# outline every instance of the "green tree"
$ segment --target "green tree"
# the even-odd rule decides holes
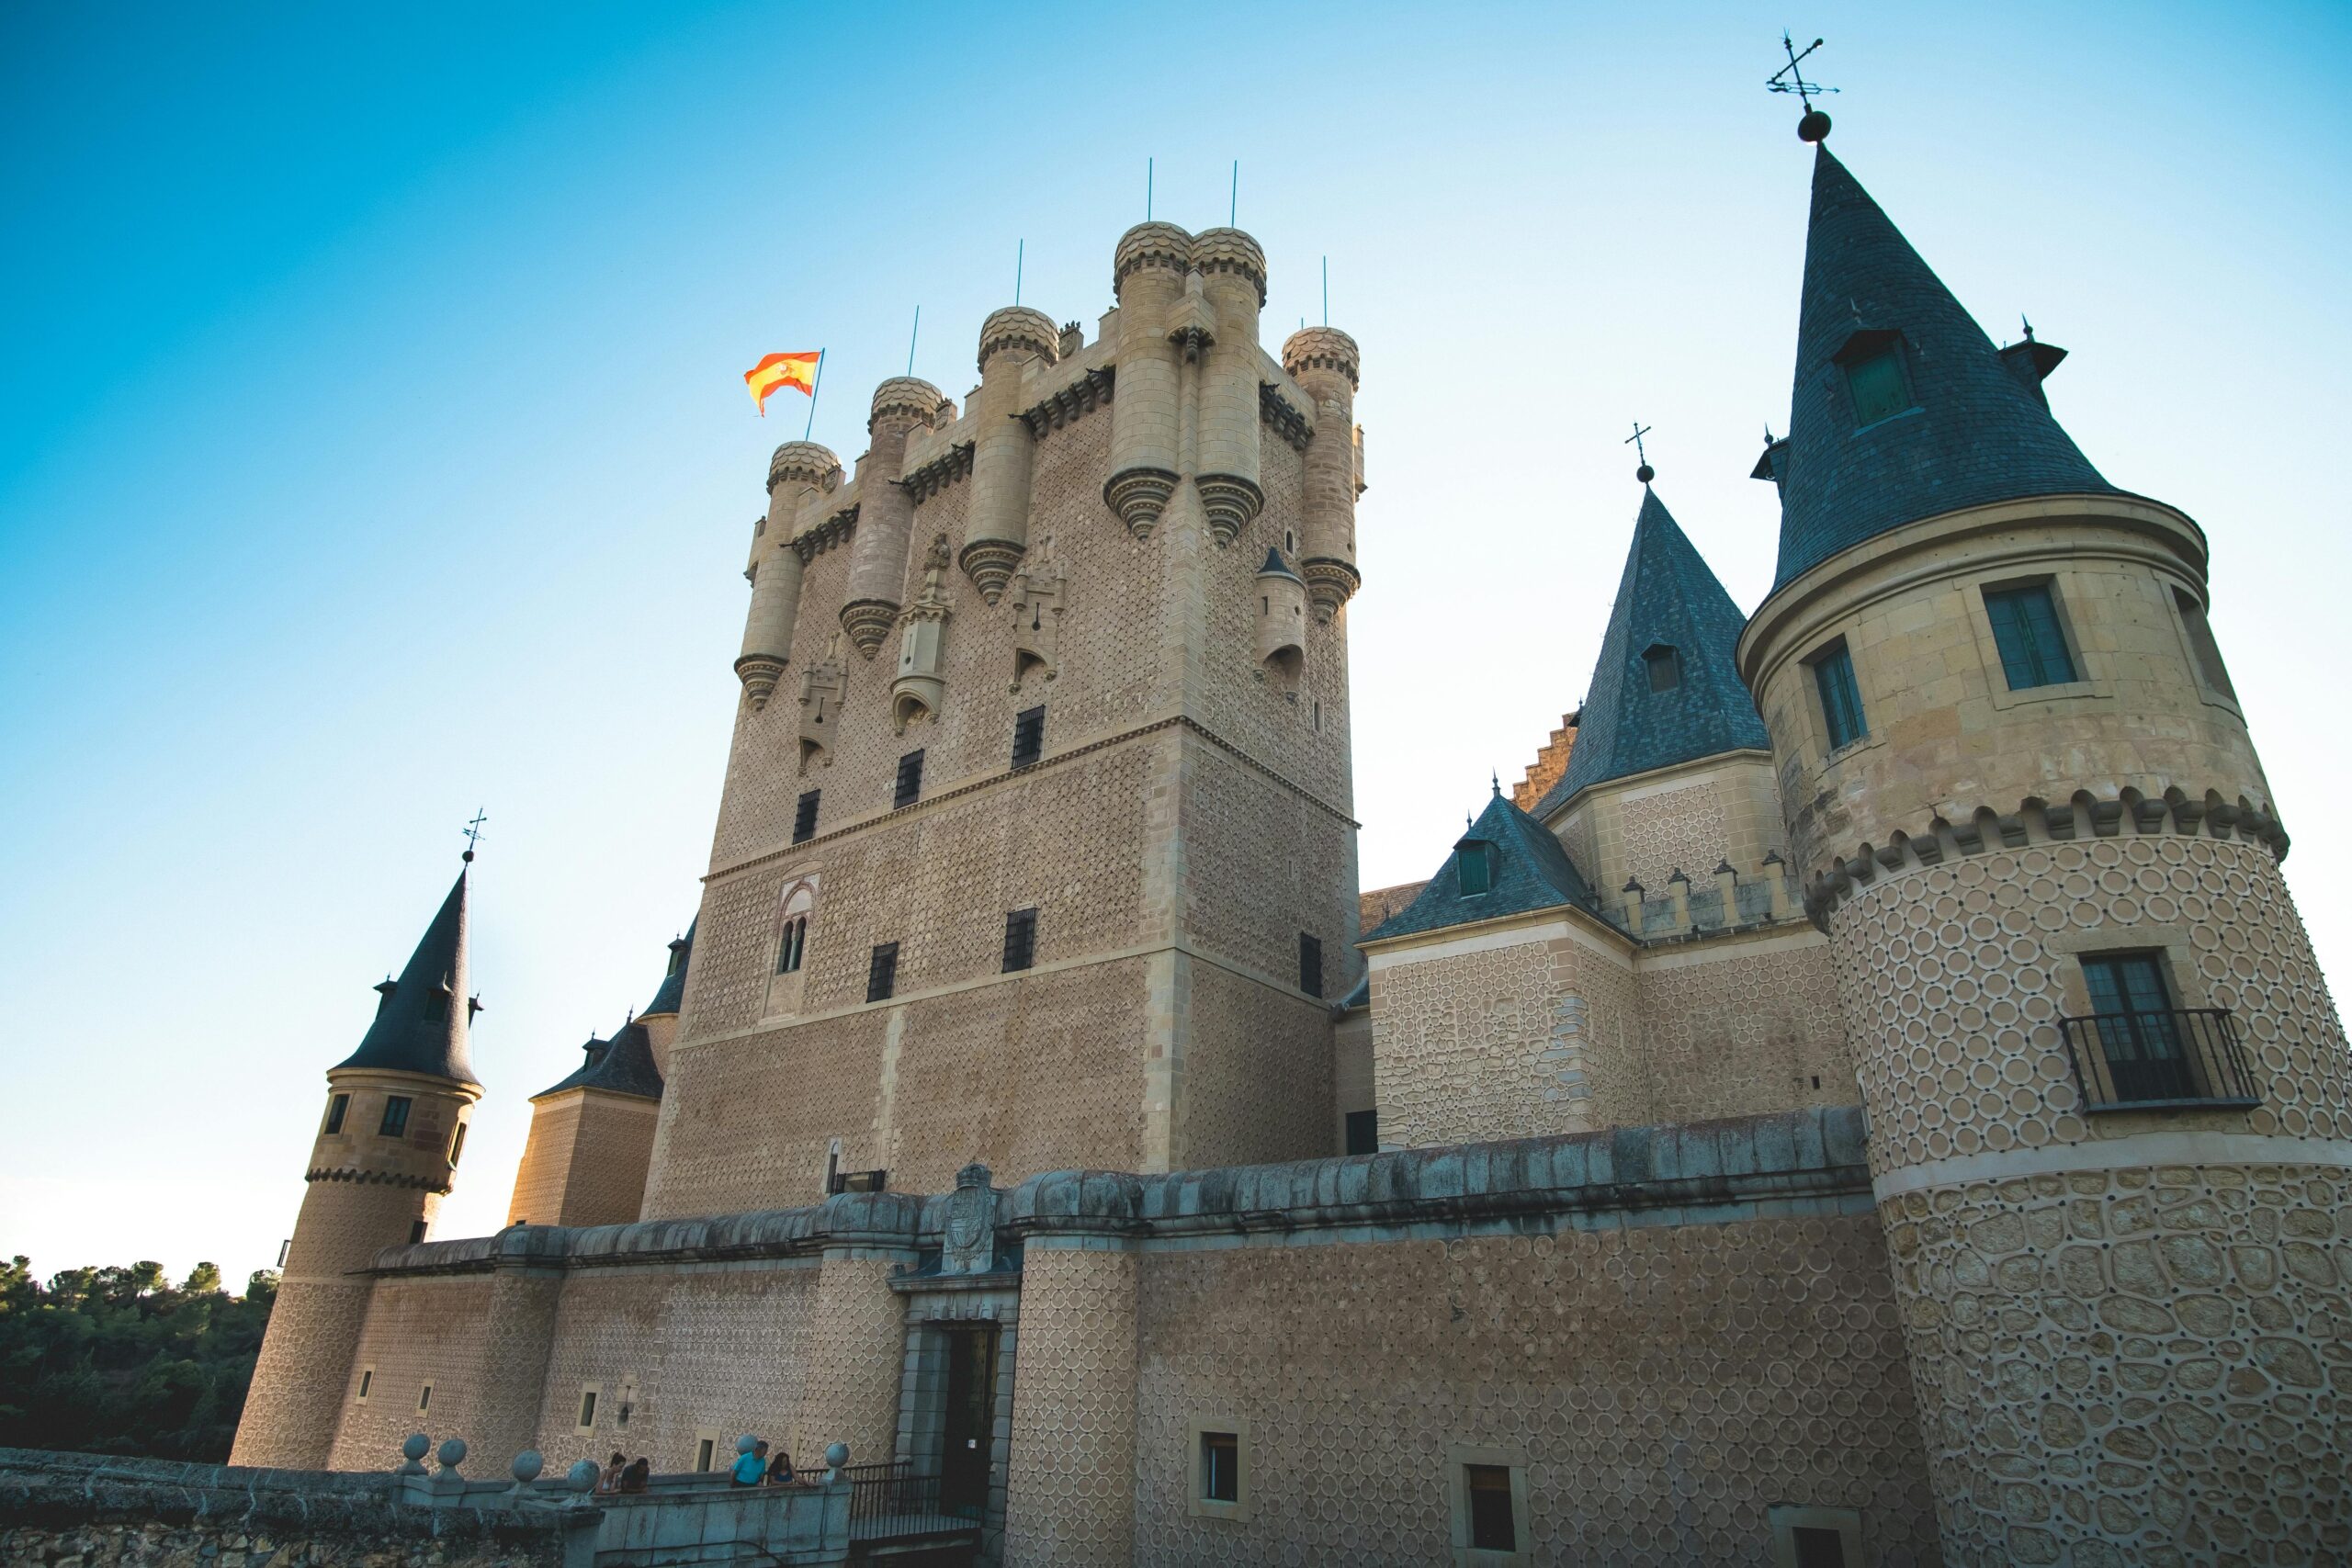
[[[277,1275],[266,1269],[254,1272],[241,1298],[224,1292],[217,1265],[201,1262],[175,1290],[158,1262],[61,1270],[43,1286],[21,1254],[0,1267],[0,1446],[59,1449],[219,1462],[227,1458],[277,1289]]]

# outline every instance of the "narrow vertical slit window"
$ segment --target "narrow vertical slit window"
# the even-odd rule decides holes
[[[1016,716],[1012,744],[1011,764],[1015,770],[1033,765],[1041,760],[1046,708],[1041,705],[1023,711]]]
[[[1202,1432],[1200,1463],[1201,1495],[1204,1501],[1232,1504],[1239,1500],[1238,1436],[1229,1432]]]
[[[2079,677],[2064,637],[2049,584],[2036,583],[2000,590],[1985,590],[1983,598],[2010,691],[2072,682]]]
[[[1323,955],[1319,938],[1301,931],[1298,943],[1299,964],[1299,988],[1310,997],[1320,998],[1324,996]]]
[[[331,1097],[323,1130],[326,1134],[335,1134],[342,1132],[349,1103],[349,1094],[336,1093]]]
[[[423,1414],[428,1412],[433,1391],[433,1383],[426,1382],[422,1385],[416,1408],[419,1414]]]
[[[577,1426],[581,1430],[594,1427],[597,1404],[597,1392],[594,1389],[586,1389],[582,1393]]]
[[[374,1369],[372,1367],[362,1370],[358,1389],[357,1399],[364,1402],[368,1398],[371,1390]]]
[[[797,799],[791,842],[797,844],[803,842],[815,835],[819,814],[820,790],[814,789],[802,793]]]
[[[1828,750],[1834,751],[1861,739],[1868,731],[1850,651],[1842,637],[1811,661],[1827,735]]]
[[[924,752],[919,750],[901,757],[898,764],[893,798],[893,808],[901,807],[914,803],[920,798],[923,773]]]
[[[894,942],[875,946],[870,956],[866,1001],[873,1002],[889,999],[894,996],[899,944]]]
[[[454,1168],[459,1161],[465,1143],[469,1124],[461,1122],[456,1126],[447,1157],[448,1164]]]
[[[2235,702],[2235,694],[2203,606],[2194,596],[2176,588],[2174,594],[2197,664],[2199,673],[2205,685],[2219,695]]]
[[[1037,909],[1032,908],[1009,912],[1006,918],[1001,969],[1007,973],[1030,969],[1034,965],[1035,942]]]

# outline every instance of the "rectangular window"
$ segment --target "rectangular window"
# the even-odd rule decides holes
[[[1476,840],[1465,840],[1457,846],[1457,877],[1460,896],[1465,897],[1482,895],[1491,890],[1494,862],[1494,848],[1489,842]]]
[[[1351,1156],[1377,1153],[1378,1149],[1377,1110],[1349,1111],[1345,1116],[1345,1153]]]
[[[332,1096],[323,1130],[326,1134],[336,1134],[342,1131],[349,1104],[349,1094],[338,1093]]]
[[[923,769],[924,752],[920,750],[901,756],[898,766],[895,784],[893,804],[894,808],[906,807],[917,801],[921,793]]]
[[[1310,997],[1321,998],[1324,994],[1322,949],[1318,939],[1303,931],[1299,936],[1299,988]]]
[[[366,1401],[368,1397],[372,1387],[373,1367],[362,1370],[356,1399]]]
[[[1514,1551],[1518,1550],[1510,1467],[1499,1465],[1472,1464],[1464,1466],[1468,1507],[1469,1547],[1478,1550]]]
[[[896,968],[899,955],[899,942],[875,945],[870,957],[866,1001],[874,1002],[888,999],[894,995]]]
[[[791,840],[795,845],[803,842],[814,836],[818,819],[820,791],[812,789],[798,795]]]
[[[433,1383],[426,1382],[422,1386],[416,1408],[419,1414],[423,1414],[428,1411],[433,1391]]]
[[[1899,346],[1892,342],[1877,353],[1849,363],[1845,368],[1858,427],[1871,424],[1906,410],[1912,403]]]
[[[716,1438],[709,1437],[699,1437],[696,1441],[695,1462],[693,1468],[695,1472],[707,1472],[711,1471],[716,1443]]]
[[[1238,1438],[1234,1433],[1204,1431],[1200,1436],[1200,1471],[1201,1495],[1204,1501],[1231,1504],[1238,1501]]]
[[[1023,711],[1016,716],[1011,765],[1016,769],[1035,764],[1042,756],[1043,732],[1046,710],[1042,705]]]
[[[1650,692],[1660,693],[1676,689],[1681,684],[1681,672],[1678,651],[1669,645],[1653,645],[1643,655]]]
[[[1984,590],[1983,596],[2009,689],[2015,691],[2075,682],[2078,676],[2063,636],[2049,585],[2038,583],[2001,590]]]
[[[2081,963],[2098,1042],[2119,1101],[2192,1099],[2199,1093],[2181,1040],[2180,1024],[2158,955],[2151,952],[2083,956]]]
[[[454,1168],[460,1158],[465,1143],[469,1123],[461,1122],[456,1128],[447,1157],[449,1165]]]
[[[1814,1526],[1795,1526],[1791,1529],[1791,1539],[1796,1568],[1848,1568],[1842,1533],[1838,1529]]]
[[[2191,594],[2176,588],[2174,592],[2177,605],[2186,627],[2200,677],[2207,688],[2234,702],[2234,692],[2202,604]]]
[[[577,1427],[582,1429],[592,1428],[594,1422],[598,1394],[594,1388],[582,1391],[580,1406]]]
[[[1032,908],[1007,913],[1003,945],[1002,970],[1008,973],[1029,969],[1033,966],[1035,953],[1035,938],[1037,909]]]
[[[380,1136],[398,1137],[404,1135],[409,1118],[412,1103],[410,1097],[395,1097],[387,1098],[379,1130]]]
[[[1849,649],[1842,638],[1811,661],[1827,733],[1829,750],[1836,750],[1862,738],[1868,730]]]
[[[412,1222],[409,1238],[410,1245],[422,1244],[426,1238],[429,1223],[422,1218]]]

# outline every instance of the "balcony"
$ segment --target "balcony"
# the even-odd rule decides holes
[[[2260,1102],[2228,1010],[2190,1009],[2105,1013],[2061,1019],[2075,1080],[2088,1112],[2177,1109],[2245,1109]]]

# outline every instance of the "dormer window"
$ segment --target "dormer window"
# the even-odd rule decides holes
[[[1679,654],[1672,646],[1656,643],[1641,655],[1646,670],[1649,690],[1656,693],[1677,689],[1681,684],[1682,675]]]
[[[1466,898],[1489,892],[1493,885],[1496,859],[1495,846],[1487,840],[1464,840],[1456,845],[1456,858],[1459,896]]]
[[[1914,407],[1903,354],[1902,334],[1887,330],[1866,330],[1854,333],[1834,356],[1844,371],[1857,428],[1867,427]]]

